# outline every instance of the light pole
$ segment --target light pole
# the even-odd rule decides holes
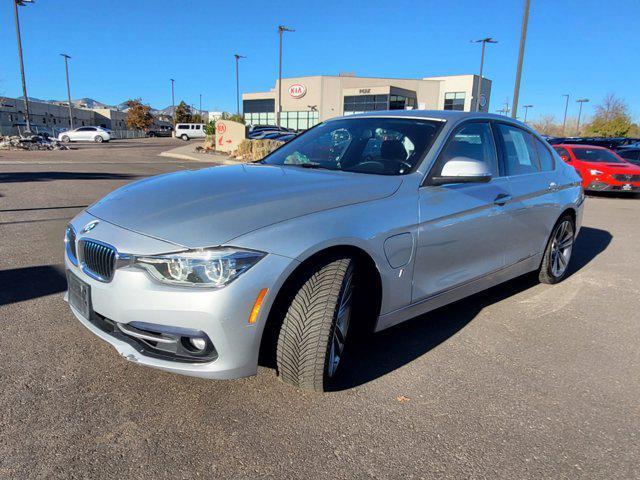
[[[171,87],[172,105],[172,118],[174,126],[175,126],[176,122],[175,109],[175,105],[174,88],[174,84],[175,80],[174,79],[170,79],[171,83]]]
[[[530,0],[524,0],[524,11],[522,21],[521,34],[519,50],[518,60],[514,90],[513,104],[511,114],[512,118],[516,119],[517,112],[520,84],[526,37],[529,13]]]
[[[533,105],[523,105],[523,108],[525,109],[524,120],[525,125],[527,120],[528,109],[533,107]]]
[[[64,53],[59,54],[64,58],[66,75],[66,79],[68,95],[68,100],[69,120],[70,130],[73,130],[74,127],[73,124],[72,109],[71,104],[70,83],[69,78],[68,61],[71,57]]]
[[[22,84],[26,115],[26,131],[29,132],[31,131],[30,115],[28,97],[25,76],[23,58],[19,20],[18,6],[23,6],[27,3],[32,3],[32,0],[13,0],[14,6],[14,15],[17,39],[18,50],[20,65]]]
[[[239,84],[239,60],[242,58],[246,58],[246,56],[243,56],[238,54],[234,54],[235,59],[236,75],[236,86],[237,108],[237,115],[241,114],[240,113],[240,109],[239,107],[240,103]]]
[[[279,70],[278,93],[278,97],[277,122],[277,126],[280,127],[281,125],[281,113],[282,107],[281,103],[282,83],[282,41],[284,32],[294,32],[295,30],[289,28],[282,25],[278,26],[279,40]]]
[[[569,94],[564,94],[561,96],[565,97],[565,105],[563,121],[562,130],[562,134],[564,137],[565,133],[566,121],[567,115],[569,98]]]
[[[499,43],[493,40],[490,36],[476,41],[473,43],[482,43],[481,54],[481,58],[479,76],[479,80],[476,93],[476,111],[480,111],[481,109],[480,101],[483,76],[483,68],[485,52],[485,47],[487,43]]]
[[[579,113],[577,123],[577,128],[576,133],[578,137],[580,134],[580,125],[581,115],[583,103],[587,102],[591,101],[590,100],[586,98],[582,98],[575,101],[580,104],[579,111]]]
[[[202,94],[199,94],[199,112],[201,118],[202,116]]]

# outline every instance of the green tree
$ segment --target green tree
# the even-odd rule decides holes
[[[627,136],[632,128],[632,123],[628,107],[625,101],[616,97],[612,94],[608,94],[600,104],[596,106],[596,112],[591,121],[586,125],[585,132],[588,135],[607,137],[622,137]]]
[[[214,135],[215,133],[215,128],[216,122],[213,120],[207,123],[204,128],[207,135]]]
[[[153,124],[154,118],[150,112],[150,106],[142,104],[141,99],[137,98],[138,99],[131,99],[125,102],[128,108],[125,121],[128,127],[132,129],[144,129]]]
[[[184,101],[181,101],[175,110],[175,123],[191,123],[193,117],[191,109]]]
[[[245,124],[245,120],[243,116],[239,114],[233,114],[228,117],[228,120],[240,123]]]

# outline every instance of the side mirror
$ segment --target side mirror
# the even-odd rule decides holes
[[[430,184],[435,185],[440,185],[454,183],[485,183],[490,181],[492,177],[491,170],[486,162],[479,160],[472,159],[467,157],[458,156],[450,159],[444,164],[439,175],[432,177]]]
[[[567,156],[560,156],[560,157],[563,161],[567,163],[571,163],[571,159]]]

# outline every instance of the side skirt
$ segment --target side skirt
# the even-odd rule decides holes
[[[376,326],[375,331],[380,331],[410,319],[464,298],[527,273],[538,269],[541,263],[543,253],[540,253],[522,260],[514,264],[458,286],[438,293],[406,307],[379,316]]]

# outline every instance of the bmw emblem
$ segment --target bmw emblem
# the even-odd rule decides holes
[[[84,234],[89,232],[95,228],[98,225],[99,221],[95,220],[96,221],[92,221],[85,225],[81,232],[82,233]]]

